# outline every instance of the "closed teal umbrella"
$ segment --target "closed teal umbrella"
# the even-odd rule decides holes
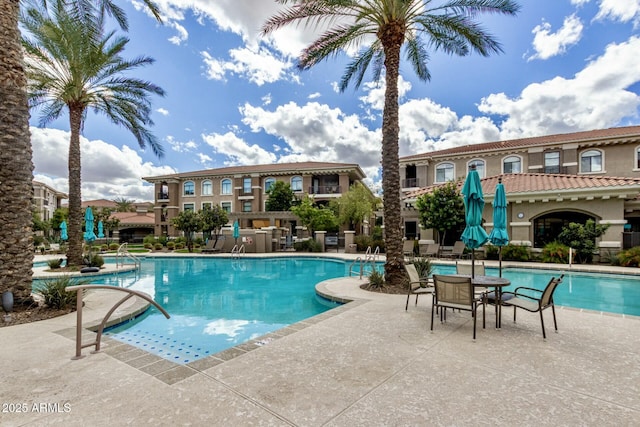
[[[65,241],[68,240],[68,234],[66,221],[62,221],[60,225],[61,234],[60,235],[61,240]]]
[[[472,165],[462,189],[462,193],[464,197],[466,226],[462,234],[461,239],[467,246],[472,249],[472,277],[476,276],[474,267],[475,259],[474,250],[480,247],[489,241],[489,236],[482,227],[482,215],[484,207],[484,201],[481,183],[479,176],[474,165]]]
[[[240,236],[240,234],[239,223],[237,219],[234,221],[233,228],[233,236],[235,240],[235,244],[237,244],[237,240]]]
[[[507,245],[509,242],[509,238],[507,230],[507,222],[506,217],[507,201],[504,187],[501,176],[496,187],[493,205],[493,228],[489,236],[492,244],[499,247],[499,275],[502,276],[502,247]]]
[[[98,223],[98,233],[97,238],[101,238],[100,239],[105,237],[104,232],[103,223],[101,219]]]
[[[89,243],[95,241],[97,237],[94,232],[94,217],[91,208],[87,207],[85,211],[85,227],[84,240]]]

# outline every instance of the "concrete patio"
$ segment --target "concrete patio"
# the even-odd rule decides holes
[[[548,339],[543,341],[538,314],[521,312],[513,324],[511,309],[505,309],[502,330],[492,328],[493,310],[487,311],[487,330],[479,326],[477,339],[472,341],[472,320],[468,312],[449,314],[446,324],[436,322],[433,333],[429,329],[431,303],[428,297],[404,310],[406,296],[379,294],[361,290],[358,278],[332,280],[318,285],[321,292],[354,301],[239,347],[187,365],[177,365],[107,338],[101,352],[92,355],[89,348],[83,350],[83,359],[74,360],[75,314],[36,323],[0,328],[0,360],[4,361],[0,391],[1,401],[0,424],[4,426],[43,425],[85,426],[90,425],[228,425],[360,426],[501,425],[640,426],[640,317],[604,314],[564,308],[558,310],[559,333],[554,333],[550,312],[546,312]],[[94,291],[86,297],[85,323],[101,318],[121,295],[111,291]]]

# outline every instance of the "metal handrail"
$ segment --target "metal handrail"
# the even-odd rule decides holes
[[[137,296],[149,302],[159,309],[168,320],[171,316],[148,295],[139,291],[123,288],[105,285],[75,285],[66,287],[66,291],[77,291],[76,302],[77,319],[76,330],[76,354],[72,359],[76,360],[82,358],[81,351],[83,348],[95,345],[95,349],[92,353],[97,353],[100,349],[101,338],[107,321],[119,306],[132,297]],[[85,289],[105,289],[121,291],[128,294],[115,304],[108,312],[102,320],[99,326],[97,333],[96,340],[93,342],[82,344],[82,318],[83,296]]]
[[[244,244],[241,244],[239,247],[236,243],[232,249],[231,253],[233,257],[239,257],[240,254],[246,254],[246,252]]]
[[[119,246],[116,255],[116,268],[120,267],[120,260],[122,257],[122,267],[126,264],[124,263],[125,258],[131,259],[137,268],[141,268],[141,262],[140,258],[134,255],[128,251],[128,243],[124,243]]]
[[[381,247],[377,246],[374,252],[372,254],[372,247],[368,245],[365,255],[366,260],[368,261],[372,259],[376,262],[380,252],[380,248]]]
[[[360,257],[358,257],[350,264],[349,269],[349,277],[351,277],[352,276],[353,268],[357,262],[360,262],[360,268],[361,266],[360,273],[360,279],[362,279],[362,258]]]

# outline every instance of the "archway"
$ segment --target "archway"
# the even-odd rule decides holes
[[[571,223],[585,224],[588,219],[596,220],[595,216],[584,213],[572,211],[557,211],[542,215],[534,219],[534,247],[538,248],[542,248],[548,243],[555,241],[563,228],[567,226]]]

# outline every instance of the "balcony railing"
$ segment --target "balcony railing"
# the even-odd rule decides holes
[[[419,179],[417,178],[407,178],[402,181],[402,188],[412,188],[419,187]]]
[[[337,185],[326,185],[324,186],[313,186],[308,189],[309,194],[339,194],[343,191],[341,191],[341,186]]]
[[[169,198],[169,193],[167,192],[159,192],[157,195],[157,199],[160,200],[168,200]]]

